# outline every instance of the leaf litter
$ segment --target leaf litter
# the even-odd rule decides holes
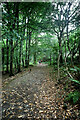
[[[52,68],[51,67],[43,66],[37,66],[32,68],[31,72],[23,74],[24,75],[19,76],[12,81],[8,84],[7,84],[5,88],[3,85],[2,97],[3,101],[2,102],[2,108],[3,106],[2,113],[2,117],[6,119],[7,118],[11,119],[14,118],[33,118],[37,119],[42,118],[42,119],[47,118],[59,119],[61,120],[68,119],[72,120],[73,119],[78,120],[79,118],[79,112],[76,105],[76,108],[74,105],[74,107],[68,103],[66,103],[67,109],[62,109],[65,107],[63,107],[65,103],[64,102],[65,94],[67,94],[67,93],[64,89],[64,85],[62,84],[58,84],[56,87],[56,77],[55,73],[53,73],[53,77],[50,76],[50,72],[48,72],[52,70]]]

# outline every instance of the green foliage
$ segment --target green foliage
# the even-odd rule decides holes
[[[80,68],[76,66],[73,67],[75,68],[70,68],[71,71],[76,72],[80,72]]]
[[[73,91],[75,92],[70,92],[66,98],[65,100],[70,101],[72,101],[74,105],[76,103],[77,103],[80,97],[80,91],[78,90]],[[78,77],[79,77],[80,69],[79,67],[75,66],[73,67],[75,68],[71,68],[69,69],[73,72],[71,73],[74,73],[74,77],[79,78]],[[73,78],[69,78],[69,80],[73,81],[74,83],[78,83],[74,85],[80,86],[78,85],[80,85],[80,83],[79,79],[76,79],[76,80]],[[77,76],[77,77],[76,77],[76,76]]]
[[[78,80],[76,80],[73,78],[74,79],[71,78],[70,80],[75,82],[79,84],[80,84],[80,80],[79,82],[80,78],[80,68],[76,66],[73,67],[75,68],[71,68],[69,69],[73,72],[71,73],[74,73],[74,77]]]
[[[80,68],[76,66],[74,66],[75,69],[80,72]]]
[[[71,79],[70,77],[70,80],[76,83],[80,84],[80,82],[77,80]]]
[[[71,63],[71,59],[70,56],[72,56],[73,57],[73,62],[78,60],[74,60],[75,58],[79,57],[79,43],[80,29],[78,29],[75,25],[75,30],[71,30],[69,35],[69,44],[68,41],[66,36],[67,36],[65,29],[67,26],[66,20],[68,20],[68,17],[71,16],[73,9],[75,9],[73,26],[75,22],[79,22],[78,19],[77,15],[75,20],[75,13],[77,13],[78,9],[79,8],[76,9],[73,4],[71,9],[69,9],[69,4],[61,2],[55,3],[50,3],[52,2],[46,3],[36,2],[30,3],[32,2],[26,3],[18,3],[12,2],[14,3],[2,3],[2,18],[3,22],[2,29],[2,35],[3,37],[2,42],[2,46],[4,49],[2,56],[3,63],[2,68],[3,66],[3,72],[5,67],[6,67],[6,70],[10,68],[9,72],[13,70],[14,72],[14,64],[16,69],[20,69],[20,66],[26,66],[26,64],[34,64],[41,59],[42,59],[45,57],[49,60],[45,62],[48,64],[57,65],[58,56],[58,51],[60,50],[62,54],[62,59],[64,60],[66,54],[66,62]],[[73,72],[77,72],[79,77],[79,72],[80,72],[77,68],[73,68]],[[69,30],[70,24],[72,24],[72,18],[70,18],[68,28]],[[70,51],[68,48],[68,43],[69,45],[70,49]],[[53,68],[57,69],[57,66],[56,66]],[[63,66],[63,64],[61,64],[59,65]],[[59,43],[61,44],[59,47]],[[12,68],[9,67],[12,66]],[[69,13],[67,12],[70,11]],[[30,37],[30,41],[29,39]]]
[[[65,100],[68,101],[72,101],[74,105],[76,103],[77,103],[80,97],[80,92],[78,91],[73,91],[75,92],[70,92],[66,98]]]

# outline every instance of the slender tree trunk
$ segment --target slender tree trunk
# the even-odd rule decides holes
[[[13,58],[14,53],[13,46],[13,39],[11,39],[15,36],[12,36],[12,32],[14,31],[11,31],[15,29],[15,20],[16,22],[15,18],[13,22],[12,25],[10,20],[10,26],[11,26],[10,30],[11,34],[10,47],[10,76],[14,75],[13,74],[13,60],[14,56]],[[15,2],[14,4],[14,17],[15,15]]]
[[[54,53],[53,55],[53,66],[54,64]]]
[[[14,75],[13,74],[13,50],[12,52],[13,44],[13,40],[11,38],[10,43],[10,76]]]
[[[34,64],[36,64],[36,52],[34,52]]]
[[[19,36],[19,4],[20,3],[16,4],[16,12],[15,17],[16,15],[17,28],[17,33]],[[19,58],[19,52],[18,48],[19,46],[17,44],[16,49],[16,58],[17,62],[16,60],[17,64],[17,68],[19,72],[19,60],[18,62]],[[17,36],[17,40],[16,43],[18,43],[19,39],[18,41],[19,38]]]
[[[24,68],[25,63],[24,65],[24,60],[22,56],[22,65]]]
[[[67,67],[66,58],[67,58],[66,53],[66,41],[64,41],[65,43],[64,42],[65,46],[65,69]]]
[[[54,53],[53,56],[53,66],[54,64],[54,59],[55,61],[54,57]]]
[[[68,26],[68,21],[70,20],[66,20],[67,24],[66,30],[67,32],[67,43],[68,49],[70,53],[71,61],[71,65],[73,63],[72,58],[72,57],[71,53],[72,55],[71,50],[69,44],[69,39]]]
[[[9,64],[9,49],[8,42],[8,38],[6,44],[7,48],[6,53],[7,51],[6,55],[7,53],[7,64],[6,71],[8,74],[9,70],[8,66]]]
[[[29,35],[28,34],[28,26],[27,28],[27,32],[26,45],[26,56],[25,63],[25,67],[28,67],[28,53],[27,55],[28,50],[27,45],[28,47],[27,43]]]
[[[22,29],[23,35],[23,40],[25,39],[25,35],[26,23],[26,18],[25,13],[22,14],[24,14],[23,18],[24,28]],[[23,42],[22,43],[22,65],[24,68],[24,56],[23,51],[24,53],[23,48]]]
[[[50,66],[51,64],[51,52],[50,54]]]
[[[17,67],[16,60],[17,62],[16,58],[15,56],[15,63],[14,61],[15,69],[15,71]]]
[[[35,43],[34,50],[35,48],[34,55],[34,64],[36,64],[37,52],[36,53],[37,47],[36,49],[37,45],[37,38],[36,40],[37,35],[35,38]]]
[[[13,38],[12,40],[13,36],[11,34],[10,46],[10,76],[14,75],[13,74],[13,52],[14,54],[13,45]],[[10,28],[10,30],[12,34],[12,29],[15,29],[15,23],[13,23],[11,30]]]
[[[18,69],[18,72],[22,71],[21,70],[21,60],[22,50],[22,46],[23,42],[22,39],[24,39],[25,33],[25,29],[26,25],[25,27],[26,23],[26,17],[23,17],[23,20],[22,25],[25,21],[24,29],[23,31],[23,27],[21,31],[23,32],[23,36],[21,36],[20,44],[20,48],[19,57],[19,62],[18,67],[19,65]],[[22,55],[22,57],[23,57],[23,56]]]
[[[4,74],[4,48],[2,46],[2,70]]]
[[[7,63],[6,72],[9,73],[9,66],[8,68],[9,62],[9,48],[8,41],[9,43],[8,38],[7,36],[6,47],[7,45],[6,55],[7,53]],[[10,11],[10,8],[7,2],[8,15]],[[9,19],[8,22],[7,26],[9,27],[9,23],[10,25]]]
[[[24,27],[24,32],[23,29],[21,31],[23,32],[23,36],[21,36],[20,44],[20,48],[19,57],[19,65],[18,72],[22,71],[21,70],[21,61],[22,49],[23,40],[25,35],[25,26]],[[26,17],[23,17],[23,22],[24,21],[25,18],[25,24],[26,26]],[[23,23],[22,21],[22,25]]]
[[[21,72],[21,56],[22,44],[22,38],[20,42],[20,46],[19,59],[18,68],[18,72]]]
[[[59,68],[60,64],[59,61],[60,63],[60,52],[59,50],[58,56],[58,60],[57,64],[58,68],[58,74],[57,81],[59,81],[60,77],[60,72]]]
[[[29,66],[30,58],[30,48],[31,36],[31,32],[29,28],[29,40],[28,51],[28,64]]]
[[[59,44],[59,48],[60,58],[60,63],[63,63],[62,51],[62,50],[61,46],[62,48],[61,43],[61,37],[58,37]]]

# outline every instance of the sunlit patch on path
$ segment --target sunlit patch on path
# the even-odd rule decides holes
[[[35,66],[41,67],[48,66],[48,64],[38,63],[40,64],[38,64]]]

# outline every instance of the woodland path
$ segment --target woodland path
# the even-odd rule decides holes
[[[53,69],[47,66],[48,65],[41,64],[37,66],[31,68],[31,71],[28,71],[23,74],[20,76],[19,76],[4,87],[3,88],[3,119],[8,119],[8,118],[12,120],[13,119],[17,120],[19,118],[27,118],[31,119],[32,118],[36,119],[43,118],[48,118],[64,120],[66,118],[70,118],[72,111],[70,113],[71,106],[68,104],[67,103],[68,109],[66,112],[63,108],[64,101],[63,103],[65,91],[63,89],[63,85],[59,85],[59,87],[56,83],[56,77],[54,73],[54,79],[52,80],[51,76],[50,78],[50,73],[52,70]],[[73,115],[75,116],[74,112]]]

